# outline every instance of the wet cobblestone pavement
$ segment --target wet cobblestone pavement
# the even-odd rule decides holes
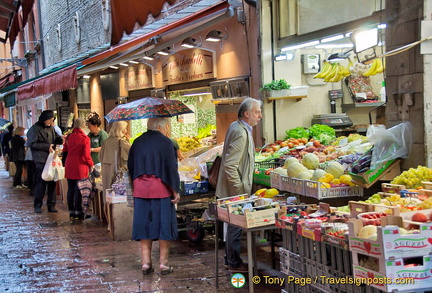
[[[4,169],[4,164],[2,159],[0,165],[0,292],[177,292],[248,292],[248,284],[240,289],[233,288],[230,283],[231,274],[223,268],[223,245],[219,251],[219,290],[215,290],[214,247],[214,235],[207,235],[200,244],[191,244],[187,239],[175,241],[170,252],[170,264],[174,266],[175,272],[169,275],[163,276],[159,273],[157,263],[157,241],[154,247],[153,259],[156,266],[155,272],[149,275],[142,276],[139,243],[135,241],[114,242],[109,235],[106,223],[91,219],[79,222],[70,222],[66,203],[62,202],[61,196],[57,195],[57,205],[58,213],[48,213],[44,204],[42,214],[35,214],[33,208],[33,197],[29,195],[27,189],[12,189],[12,180]],[[280,276],[280,272],[270,269],[271,255],[263,249],[258,249],[259,271],[261,275]],[[274,286],[255,285],[255,292],[280,292],[282,287]]]

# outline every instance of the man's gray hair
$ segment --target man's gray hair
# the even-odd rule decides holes
[[[124,130],[127,128],[128,124],[126,121],[117,121],[119,122],[114,122],[109,132],[109,136],[111,136],[121,138],[125,135]]]
[[[74,123],[74,127],[77,128],[81,129],[85,128],[86,124],[86,120],[85,120],[82,118],[78,118],[76,119],[75,119]]]
[[[166,125],[170,123],[170,118],[164,117],[160,117],[162,118],[149,118],[147,124],[147,128],[150,130],[159,131],[161,127],[162,128],[166,126]]]
[[[244,117],[244,113],[251,110],[255,106],[261,107],[262,105],[262,101],[249,97],[245,99],[244,99],[240,105],[238,111],[238,118],[242,118]]]

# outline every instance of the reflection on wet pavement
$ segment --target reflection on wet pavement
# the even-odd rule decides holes
[[[155,272],[149,275],[142,276],[139,243],[135,241],[115,242],[110,238],[106,224],[93,218],[79,222],[70,222],[66,204],[58,194],[57,201],[58,213],[48,213],[44,204],[42,214],[35,214],[33,208],[33,199],[25,189],[17,190],[12,189],[12,180],[4,169],[4,163],[1,159],[0,167],[0,292],[177,292],[215,292],[214,247],[214,235],[207,235],[200,244],[192,244],[186,239],[177,240],[172,246],[169,263],[176,269],[174,273],[164,276],[160,274],[158,267],[158,245],[155,241],[153,257]],[[240,289],[233,288],[230,283],[231,274],[223,268],[223,244],[219,251],[219,292],[247,292],[247,286]],[[259,252],[260,266],[267,270],[271,259],[269,253]],[[272,287],[256,286],[255,290],[261,293],[268,292],[281,292],[281,287]],[[268,271],[266,275],[276,275],[278,271]]]

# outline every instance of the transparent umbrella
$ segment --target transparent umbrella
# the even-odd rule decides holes
[[[184,114],[193,113],[193,111],[187,107],[184,103],[178,100],[173,100],[158,98],[146,97],[131,102],[119,105],[109,112],[105,117],[108,123],[119,121],[142,119],[148,118],[167,117],[171,117]]]

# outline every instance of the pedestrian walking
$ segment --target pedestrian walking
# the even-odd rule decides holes
[[[25,164],[25,144],[24,133],[25,127],[18,126],[14,131],[14,135],[11,140],[10,159],[15,165],[16,169],[15,174],[13,180],[13,189],[20,189],[24,188],[22,185],[22,180],[23,168]]]
[[[79,180],[88,178],[91,169],[93,165],[93,162],[90,155],[90,140],[83,130],[86,125],[86,120],[79,118],[74,121],[74,128],[71,134],[67,135],[67,140],[65,144],[67,147],[67,155],[65,167],[65,176],[68,182],[67,200],[70,219],[84,219],[84,216],[82,204],[82,196],[77,184]]]
[[[254,162],[254,144],[252,136],[252,128],[257,125],[262,116],[261,110],[262,102],[249,97],[240,104],[238,112],[238,120],[232,123],[229,127],[225,137],[221,163],[215,195],[220,198],[247,193],[251,194],[253,180]],[[232,272],[248,272],[248,267],[243,262],[240,256],[241,248],[241,241],[242,229],[232,225],[228,225],[227,230],[225,252],[226,250],[226,263]]]
[[[46,191],[47,193],[47,202],[48,212],[57,212],[56,206],[56,196],[55,192],[56,186],[56,181],[44,181],[42,178],[42,174],[46,160],[47,160],[49,153],[54,152],[56,145],[59,145],[63,143],[61,138],[55,131],[53,126],[55,118],[52,110],[46,110],[41,113],[38,120],[29,130],[27,134],[28,136],[28,144],[31,150],[35,166],[35,179],[34,202],[34,209],[35,213],[41,213],[42,211],[43,199]]]
[[[36,170],[34,161],[33,160],[32,153],[30,148],[28,144],[29,140],[27,139],[25,142],[26,153],[25,158],[25,163],[27,174],[27,184],[26,184],[29,190],[29,195],[32,196],[34,195],[35,177]],[[27,132],[27,138],[31,136],[31,127]]]
[[[175,205],[180,199],[179,192],[180,182],[176,152],[172,141],[168,138],[169,128],[169,118],[149,118],[147,125],[148,131],[135,139],[129,152],[128,167],[133,183],[134,209],[132,239],[140,241],[142,260],[142,271],[144,275],[154,272],[151,255],[153,241],[159,240],[159,266],[161,274],[168,274],[174,271],[173,267],[169,264],[169,254],[170,242],[177,239],[178,233]]]

